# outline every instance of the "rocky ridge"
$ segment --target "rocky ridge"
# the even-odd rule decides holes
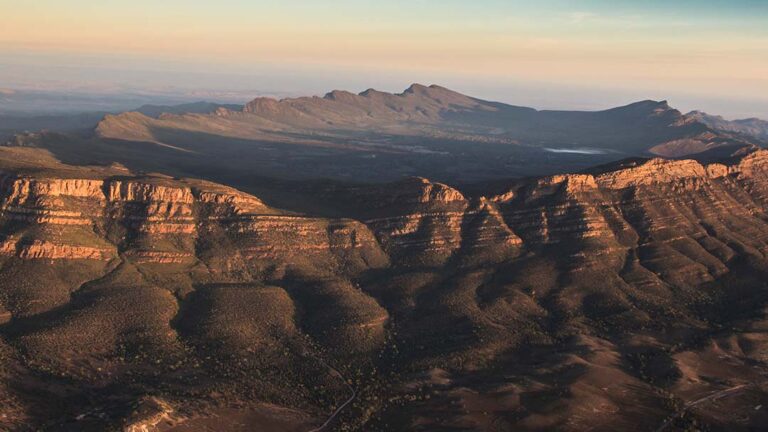
[[[243,257],[274,260],[283,255],[298,252],[323,252],[383,247],[392,256],[406,255],[409,250],[434,259],[443,253],[440,263],[462,248],[496,247],[500,245],[534,247],[539,243],[532,238],[525,242],[516,234],[535,228],[543,239],[555,231],[569,231],[569,226],[548,227],[552,222],[545,213],[555,211],[560,218],[568,213],[568,207],[553,208],[548,201],[546,208],[530,208],[531,203],[553,199],[565,206],[574,206],[582,199],[598,200],[601,208],[613,207],[621,215],[626,201],[616,200],[617,192],[625,196],[628,189],[638,194],[655,186],[683,191],[717,188],[725,190],[748,183],[756,193],[761,182],[754,180],[768,168],[767,151],[756,151],[732,166],[716,163],[705,165],[692,160],[653,159],[625,164],[616,170],[598,174],[566,174],[515,183],[511,189],[495,196],[470,199],[454,188],[422,178],[409,179],[392,186],[363,188],[352,192],[361,222],[350,220],[331,220],[286,214],[267,206],[257,198],[235,190],[215,186],[213,190],[168,179],[117,179],[35,178],[6,174],[0,179],[1,215],[9,226],[1,249],[3,254],[27,258],[78,259],[112,259],[118,252],[133,254],[148,262],[177,263],[186,257],[194,258],[194,250],[156,248],[164,236],[185,236],[195,240],[220,231],[235,237]],[[63,232],[81,232],[83,237],[71,236],[72,242],[58,244],[45,237],[39,228],[59,227]],[[592,219],[582,214],[584,232],[608,226],[606,220],[590,226]],[[532,214],[540,211],[545,212],[537,222],[519,220],[509,214]],[[106,232],[117,225],[124,238],[115,243]],[[101,248],[88,245],[98,235],[104,236]],[[581,202],[580,212],[597,206]],[[151,248],[136,249],[140,244]]]
[[[19,373],[0,375],[0,400],[43,414],[41,418],[152,430],[165,421],[197,421],[202,407],[247,407],[255,401],[299,410],[320,422],[354,387],[356,400],[338,421],[354,430],[406,430],[422,424],[434,429],[460,424],[479,430],[491,420],[477,413],[454,410],[451,401],[497,407],[494,422],[508,422],[525,430],[582,430],[585,412],[593,425],[606,430],[636,424],[653,429],[674,412],[668,400],[724,389],[750,377],[746,371],[762,368],[768,340],[762,336],[760,311],[768,305],[764,276],[768,271],[768,151],[755,151],[730,162],[703,164],[692,160],[636,159],[583,172],[509,181],[495,193],[473,194],[420,177],[385,185],[332,185],[317,191],[319,198],[338,207],[346,217],[332,218],[292,213],[271,207],[259,198],[222,185],[155,175],[87,175],[6,171],[0,182],[0,356]],[[728,356],[730,363],[707,373],[691,365],[715,355]],[[33,387],[41,375],[60,384],[65,397]],[[17,417],[0,420],[2,428],[38,419]],[[595,413],[592,407],[634,407],[631,413],[613,408]],[[714,421],[715,412],[701,412],[696,421]],[[138,404],[147,408],[134,416],[125,413]],[[768,393],[756,390],[751,396],[762,401]],[[542,392],[556,402],[539,404]],[[99,396],[105,387],[111,395],[108,403]],[[94,395],[81,407],[82,393]],[[49,408],[50,397],[61,403]]]
[[[223,225],[235,235],[250,236],[257,242],[243,252],[288,250],[280,248],[280,244],[265,244],[262,238],[271,235],[283,236],[293,240],[293,252],[327,250],[333,248],[357,247],[366,241],[365,233],[360,234],[355,230],[366,229],[350,221],[325,221],[281,214],[265,205],[257,198],[226,188],[208,190],[158,179],[73,179],[20,177],[8,174],[0,180],[2,218],[12,225],[2,246],[3,253],[16,253],[21,258],[82,259],[114,259],[118,248],[121,252],[138,254],[147,262],[162,262],[173,263],[193,253],[173,250],[161,251],[152,242],[162,243],[162,236],[187,236],[194,239]],[[105,241],[109,240],[108,226],[118,226],[125,240],[112,246],[112,250],[91,248],[78,244],[79,239],[85,242],[100,232],[106,235]],[[35,238],[39,227],[52,228],[57,226],[65,232],[73,227],[84,234],[81,238],[72,237],[70,242],[60,244]],[[134,250],[131,245],[147,242],[153,250]],[[313,244],[311,239],[321,243]]]

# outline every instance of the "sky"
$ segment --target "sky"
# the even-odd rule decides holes
[[[360,91],[370,87],[399,92],[413,82],[441,84],[479,97],[542,108],[599,109],[639,99],[666,99],[682,109],[701,109],[734,117],[760,116],[768,119],[768,0],[523,1],[511,0],[214,0],[145,0],[0,0],[0,88],[28,88],[106,91],[166,91],[170,89],[197,90],[203,95],[227,94],[247,99],[257,93],[284,95],[313,94],[336,88]]]

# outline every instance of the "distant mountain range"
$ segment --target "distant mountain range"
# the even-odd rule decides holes
[[[699,111],[692,111],[686,115],[712,128],[723,131],[737,132],[766,141],[768,141],[768,121],[755,118],[742,119],[729,121],[718,115],[712,115]]]
[[[0,137],[25,132],[38,132],[42,130],[70,133],[80,133],[92,130],[106,115],[115,113],[105,111],[91,111],[93,112],[50,114],[40,115],[31,114],[7,113],[0,113]],[[184,114],[189,113],[212,113],[222,107],[230,109],[242,109],[241,105],[227,104],[220,104],[202,101],[177,105],[157,105],[147,104],[133,110],[151,117],[157,117],[164,113]]]
[[[320,178],[361,181],[389,181],[412,175],[462,183],[572,171],[628,157],[644,156],[693,157],[705,160],[729,154],[739,148],[763,146],[764,141],[757,128],[746,129],[704,120],[702,116],[683,114],[663,101],[643,101],[612,109],[593,112],[539,110],[473,98],[442,87],[415,84],[397,95],[370,89],[358,94],[336,90],[323,96],[280,99],[260,97],[242,106],[203,102],[173,106],[146,105],[134,111],[115,114],[77,116],[41,119],[53,125],[48,133],[17,137],[9,143],[47,147],[65,161],[92,163],[118,161],[134,169],[155,170],[170,166],[178,175],[208,178],[248,189],[257,177],[292,179]],[[65,132],[66,138],[49,132]],[[26,127],[35,122],[27,119]]]
[[[269,98],[258,98],[245,105],[241,113],[222,109],[207,118],[167,116],[159,121],[150,121],[134,115],[108,116],[96,129],[100,136],[109,138],[155,140],[175,145],[170,139],[154,136],[150,129],[180,129],[250,139],[282,139],[287,133],[297,139],[321,135],[330,139],[369,138],[380,136],[402,136],[512,144],[537,147],[579,149],[586,147],[629,154],[647,153],[665,156],[680,156],[702,152],[719,146],[737,143],[749,143],[747,139],[711,127],[670,107],[666,102],[644,101],[600,112],[544,111],[476,99],[441,87],[414,84],[401,94],[391,94],[371,89],[358,94],[335,90],[323,96],[276,100]]]

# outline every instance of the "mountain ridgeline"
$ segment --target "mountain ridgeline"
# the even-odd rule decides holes
[[[281,99],[257,98],[241,107],[202,103],[173,107],[143,107],[140,111],[106,115],[88,134],[61,136],[51,133],[17,138],[9,143],[23,142],[52,150],[60,160],[76,163],[109,163],[117,161],[134,170],[153,170],[172,164],[175,175],[206,178],[250,190],[249,178],[254,175],[291,180],[323,179],[375,182],[396,180],[405,176],[421,176],[454,184],[576,171],[600,164],[637,156],[692,157],[707,160],[729,154],[739,148],[763,146],[762,138],[737,129],[718,127],[692,115],[684,115],[663,101],[644,101],[613,109],[593,112],[539,110],[476,99],[439,86],[413,85],[399,95],[369,89],[359,94],[335,90],[323,96]]]
[[[420,176],[388,184],[317,183],[311,193],[340,214],[333,218],[279,209],[263,199],[220,184],[155,174],[135,174],[123,165],[75,166],[59,162],[38,148],[10,147],[0,149],[0,384],[0,428],[14,430],[87,430],[168,431],[235,430],[312,430],[330,419],[328,430],[514,430],[519,431],[646,430],[703,427],[713,430],[753,430],[765,424],[767,403],[768,301],[768,151],[744,151],[718,164],[692,160],[634,159],[581,172],[499,182],[481,193],[470,193]],[[247,109],[262,112],[291,111],[296,104],[327,102],[310,100]],[[701,395],[718,395],[718,409],[708,409]],[[336,95],[336,99],[408,97]]]
[[[720,130],[734,132],[743,134],[747,136],[751,136],[764,141],[768,141],[768,121],[763,120],[756,118],[741,119],[733,120],[725,120],[722,116],[712,115],[699,111],[692,111],[686,115],[712,128]]]
[[[258,98],[246,104],[242,111],[219,109],[208,125],[198,117],[189,118],[166,116],[170,127],[206,130],[229,122],[258,124],[262,134],[288,130],[331,134],[338,133],[371,132],[386,135],[421,135],[428,137],[507,144],[512,143],[537,147],[578,148],[587,147],[630,154],[646,152],[662,156],[679,156],[698,153],[729,142],[739,142],[739,138],[714,129],[670,107],[666,102],[644,101],[613,109],[595,112],[553,111],[539,111],[535,109],[479,100],[436,85],[428,86],[414,84],[402,93],[394,94],[369,89],[359,94],[336,90],[321,97],[306,97],[287,99]],[[101,137],[123,139],[149,139],[153,137],[152,129],[167,126],[130,114],[108,117],[95,129]],[[129,128],[137,135],[126,134],[127,124],[138,126]],[[217,130],[236,134],[229,126]]]

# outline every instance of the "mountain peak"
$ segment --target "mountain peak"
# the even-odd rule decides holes
[[[324,99],[331,100],[348,100],[351,98],[355,98],[357,95],[347,91],[343,90],[334,90],[324,95]]]
[[[373,88],[369,88],[359,93],[359,96],[368,97],[375,94],[379,93],[383,93]]]
[[[403,93],[404,94],[422,94],[428,92],[430,88],[424,85],[418,83],[414,83],[406,89]]]
[[[627,107],[638,107],[659,108],[670,108],[667,100],[663,100],[659,101],[650,99],[640,101],[627,105]]]
[[[280,103],[278,100],[270,97],[257,97],[243,107],[243,112],[248,113],[257,113],[267,111],[276,111]]]
[[[607,112],[623,115],[629,115],[631,116],[640,115],[656,117],[664,115],[671,115],[675,117],[682,116],[680,112],[669,105],[667,100],[656,101],[648,99],[636,102],[623,106],[611,109],[606,111]]]

